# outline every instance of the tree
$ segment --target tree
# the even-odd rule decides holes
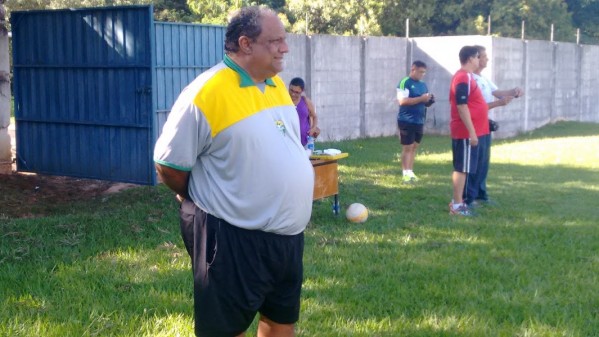
[[[12,0],[6,6],[9,11],[20,10],[40,10],[49,9],[72,8],[97,7],[107,6],[128,5],[154,4],[154,15],[156,20],[163,21],[188,22],[193,22],[198,20],[196,16],[190,11],[186,0]]]
[[[526,38],[539,39],[550,39],[551,24],[554,24],[554,40],[574,42],[575,38],[574,24],[582,29],[582,41],[599,41],[599,1],[593,0],[464,0],[460,2],[428,0],[211,0],[12,0],[6,6],[9,10],[24,9],[41,9],[154,3],[154,17],[160,21],[193,22],[226,25],[228,16],[230,12],[243,6],[256,5],[266,5],[277,11],[289,31],[297,33],[350,35],[379,35],[406,36],[406,18],[410,20],[410,36],[466,35],[487,33],[488,17],[491,16],[493,35],[519,38],[521,34],[521,22],[526,20]]]
[[[406,19],[409,19],[409,36],[423,36],[432,35],[433,29],[430,23],[435,16],[435,0],[385,0],[379,19],[380,24],[383,35],[402,36],[406,36]]]
[[[176,22],[187,22],[189,23],[198,21],[199,17],[192,12],[187,4],[187,0],[154,0],[154,18],[159,21]]]
[[[299,0],[290,0],[287,4],[287,15],[292,26],[291,32],[305,33],[307,25],[309,33],[343,35],[381,35],[378,19],[381,8],[380,1],[370,0],[359,1],[357,0],[315,0],[311,1]]]
[[[215,24],[222,25],[226,24],[228,13],[235,9],[241,8],[243,1],[239,0],[188,0],[187,3],[192,12],[199,18],[198,22],[203,23]]]
[[[491,8],[491,15],[493,23],[493,32],[501,36],[514,37],[521,37],[521,21],[525,20],[525,38],[530,39],[537,39],[548,40],[550,37],[551,25],[554,24],[554,40],[561,41],[574,42],[575,30],[572,24],[571,14],[567,10],[567,6],[564,0],[505,0],[501,1],[494,1]]]
[[[284,12],[286,3],[285,0],[264,0],[260,1],[244,0],[187,0],[187,5],[194,14],[198,21],[196,22],[222,25],[226,25],[228,16],[231,12],[242,7],[256,5],[264,5],[269,7],[278,12]],[[285,22],[287,18],[283,17],[283,21]]]
[[[574,26],[580,28],[581,32],[581,43],[599,43],[599,23],[597,19],[599,16],[599,2],[592,0],[565,0],[572,15]]]
[[[437,17],[443,18],[447,17],[452,19],[452,21],[435,19],[432,23],[434,35],[486,35],[487,31],[487,22],[492,2],[484,0],[465,0],[459,4],[451,4],[444,6],[442,2],[437,3],[436,13],[438,13]]]

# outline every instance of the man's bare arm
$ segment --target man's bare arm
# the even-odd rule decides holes
[[[177,170],[160,164],[155,164],[156,169],[159,177],[163,183],[180,196],[186,199],[189,199],[188,188],[188,184],[190,172],[186,171]]]
[[[505,96],[500,99],[494,101],[487,104],[489,110],[495,108],[495,107],[504,106],[508,104],[512,101],[513,97],[514,96]]]
[[[467,104],[458,104],[457,106],[459,115],[462,121],[466,127],[469,133],[470,139],[470,145],[473,146],[477,146],[478,144],[478,138],[475,131],[471,118],[471,115],[468,108]]]
[[[318,126],[318,118],[316,114],[314,105],[312,101],[307,97],[304,97],[309,111],[310,124],[310,128],[309,133],[312,136],[316,138],[320,135],[320,130]]]
[[[524,91],[520,88],[519,87],[515,87],[515,88],[507,90],[496,90],[492,92],[493,96],[494,96],[501,99],[502,97],[509,96],[516,98],[520,97],[524,95]]]
[[[425,103],[429,101],[431,97],[431,93],[426,93],[418,97],[397,97],[398,102],[400,106],[406,106],[415,105],[421,103]]]

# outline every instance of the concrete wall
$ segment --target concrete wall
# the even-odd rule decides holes
[[[280,75],[287,85],[288,85],[291,79],[295,77],[300,77],[304,79],[306,83],[305,91],[308,97],[311,97],[310,92],[310,86],[311,82],[310,77],[306,70],[310,68],[310,62],[309,53],[311,36],[302,35],[288,34],[287,38],[287,42],[289,46],[289,52],[285,57],[284,71]]]
[[[453,75],[461,66],[459,60],[459,50],[465,45],[472,45],[476,44],[485,46],[490,43],[490,38],[485,37],[465,36],[459,37],[447,37],[439,38],[435,37],[415,38],[410,40],[411,48],[411,56],[407,63],[404,73],[405,77],[409,72],[409,68],[412,62],[416,60],[421,60],[427,64],[427,73],[424,78],[430,92],[434,94],[436,103],[427,110],[427,116],[426,129],[428,133],[449,134],[450,107],[449,102],[449,87]]]
[[[373,137],[395,135],[397,127],[396,120],[398,108],[396,97],[396,88],[400,80],[406,73],[405,67],[409,59],[406,52],[408,44],[408,40],[389,37],[372,37],[365,40],[364,53],[364,68],[363,106],[364,114],[361,123],[363,130],[360,136]]]
[[[526,96],[513,100],[509,106],[492,109],[489,115],[500,123],[500,129],[494,136],[501,138],[532,130],[549,123],[561,120],[570,120],[599,122],[599,107],[594,101],[599,95],[599,46],[584,46],[575,44],[479,36],[427,37],[410,39],[394,37],[361,37],[288,35],[290,51],[286,58],[286,69],[281,75],[286,82],[298,75],[306,80],[306,93],[314,101],[322,132],[320,139],[334,140],[395,135],[396,131],[396,118],[398,107],[395,98],[395,89],[399,80],[408,74],[411,63],[415,60],[422,60],[429,66],[425,81],[436,98],[436,103],[428,109],[426,127],[428,133],[449,134],[449,84],[452,76],[460,67],[458,55],[461,46],[478,44],[486,47],[490,60],[483,74],[491,79],[502,89],[509,89],[517,86],[524,89]]]
[[[327,140],[335,140],[350,139],[362,137],[362,122],[365,111],[361,105],[360,97],[363,93],[362,68],[364,59],[362,55],[363,41],[360,37],[353,37],[318,35],[309,37],[289,35],[288,40],[290,51],[287,56],[286,69],[280,76],[288,83],[291,78],[298,76],[303,77],[307,84],[306,93],[314,102],[316,111],[318,115],[321,132],[320,139]]]
[[[580,49],[576,44],[568,43],[556,43],[554,46],[554,55],[555,73],[553,74],[553,84],[554,90],[551,120],[558,120],[563,119],[566,120],[579,120],[579,108],[578,85],[580,82]]]
[[[360,103],[360,97],[362,88],[361,68],[363,64],[361,48],[362,48],[362,39],[358,37],[328,36],[313,36],[311,47],[311,95],[314,100],[316,110],[323,113],[319,113],[320,127],[322,131],[320,138],[326,140],[336,140],[357,138],[361,136],[361,127],[362,113]]]
[[[580,60],[581,68],[580,73],[581,79],[579,87],[579,120],[587,122],[595,122],[599,121],[599,76],[596,75],[599,68],[599,46],[581,46],[581,62]]]
[[[515,99],[507,106],[501,107],[490,110],[489,116],[500,124],[500,128],[493,136],[500,138],[514,135],[525,130],[525,122],[526,118],[525,113],[527,100],[536,97],[527,93],[525,74],[525,43],[517,39],[508,39],[490,38],[491,44],[486,46],[488,55],[490,59],[487,68],[483,71],[483,75],[491,79],[502,89],[507,89],[517,87],[522,88],[525,92],[525,97]]]

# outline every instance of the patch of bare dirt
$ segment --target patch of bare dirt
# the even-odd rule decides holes
[[[30,218],[48,215],[58,208],[64,207],[75,201],[82,201],[106,194],[115,193],[138,185],[107,181],[35,174],[14,172],[12,174],[0,175],[0,220],[8,218]]]

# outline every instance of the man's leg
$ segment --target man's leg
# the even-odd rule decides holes
[[[412,145],[412,147],[410,159],[410,170],[412,170],[413,171],[415,159],[415,156],[417,152],[417,148],[419,147],[419,143],[418,142],[414,142]]]
[[[273,321],[263,315],[261,315],[259,320],[257,336],[260,337],[295,337],[295,324],[280,324]]]
[[[265,260],[265,273],[270,274],[273,278],[263,303],[259,310],[260,316],[257,337],[295,337],[295,323],[299,320],[300,308],[300,298],[303,279],[303,263],[304,237],[303,233],[291,236],[284,236],[266,232],[262,244],[263,248],[260,252]]]
[[[477,183],[478,189],[477,193],[474,197],[480,200],[488,200],[488,196],[487,192],[486,183],[490,162],[491,135],[490,134],[484,139],[484,143],[479,151],[479,165],[478,170],[479,174],[478,185]],[[479,146],[481,146],[480,139],[479,137]]]
[[[414,137],[412,150],[411,155],[410,169],[412,173],[412,177],[417,179],[413,172],[414,163],[417,150],[421,142],[423,137],[424,127],[423,125],[413,125],[414,133]]]
[[[489,135],[483,135],[478,138],[479,142],[477,146],[472,148],[471,153],[477,155],[471,159],[476,164],[476,169],[471,171],[467,176],[465,186],[463,197],[465,203],[469,205],[473,203],[479,194],[482,178],[480,169],[485,166],[488,159],[488,143]]]
[[[402,145],[402,155],[401,153],[402,169],[405,170],[412,170],[413,168],[413,164],[415,155],[415,151],[414,151],[416,142],[408,145]]]
[[[404,123],[398,123],[400,134],[400,141],[402,145],[401,161],[402,173],[402,179],[403,183],[412,183],[412,175],[409,175],[412,171],[415,153],[414,152],[415,136],[415,132],[411,124]]]
[[[452,177],[453,189],[453,203],[457,204],[461,204],[463,201],[463,196],[466,180],[466,173],[461,172],[453,171]]]
[[[472,148],[469,144],[469,139],[452,139],[452,156],[453,168],[452,179],[453,193],[452,204],[458,205],[464,203],[464,192],[467,187],[467,177],[470,171],[471,161],[471,154]]]
[[[452,175],[453,193],[453,198],[450,204],[450,214],[457,214],[467,216],[471,215],[467,208],[463,205],[464,201],[463,197],[466,186],[468,174],[471,172],[475,173],[478,159],[477,146],[471,147],[468,139],[452,139],[452,144],[453,166],[454,170]]]

